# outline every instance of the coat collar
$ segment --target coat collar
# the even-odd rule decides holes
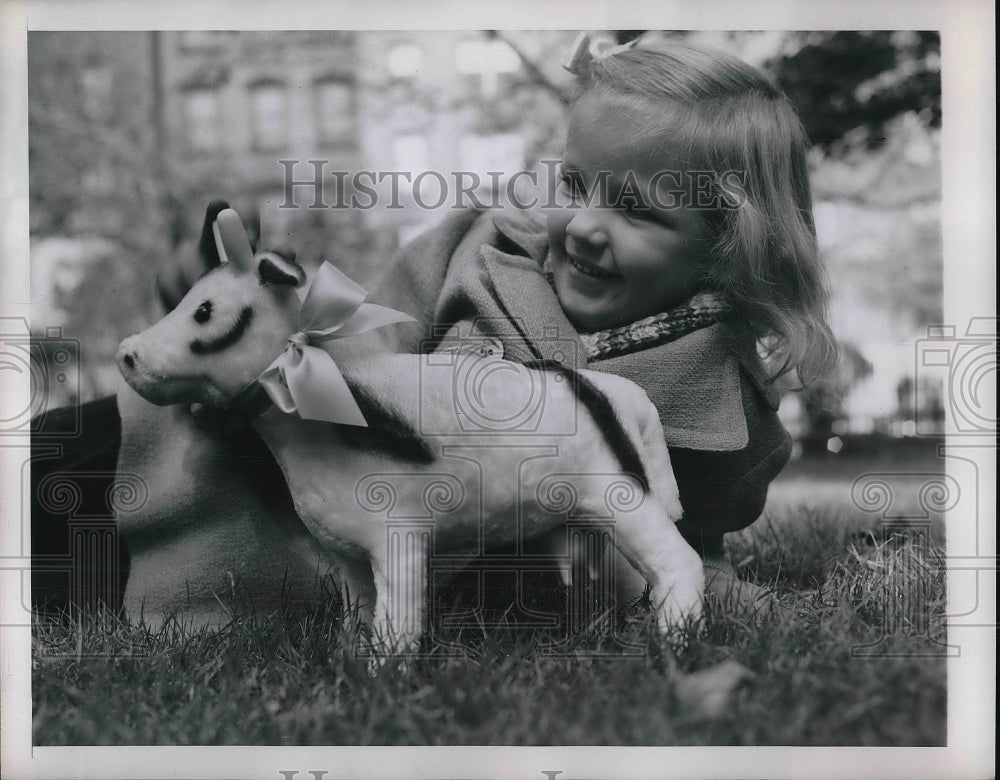
[[[578,369],[586,367],[587,360],[584,346],[577,333],[563,312],[555,295],[536,261],[529,257],[508,254],[492,246],[484,245],[480,251],[489,282],[507,316],[513,323],[534,359],[558,361],[568,368]]]
[[[577,332],[563,312],[554,292],[541,270],[548,250],[548,239],[543,225],[528,212],[519,212],[513,215],[499,215],[492,220],[500,237],[495,246],[486,243],[480,247],[481,258],[490,282],[502,306],[513,321],[535,359],[558,361],[568,368],[583,369],[587,362],[586,352]]]
[[[494,224],[498,232],[512,247],[498,247],[502,249],[514,248],[514,254],[521,254],[534,260],[540,268],[544,262],[548,252],[548,237],[544,223],[538,215],[527,211],[521,211],[514,214],[503,213],[494,218]]]
[[[519,212],[515,215],[503,214],[493,220],[499,234],[520,254],[530,258],[541,268],[546,260],[548,249],[548,238],[544,224],[537,214],[530,212]],[[739,359],[740,366],[773,410],[777,410],[781,396],[768,378],[761,362],[751,355]],[[578,339],[576,332],[566,320],[574,336]],[[516,307],[518,302],[510,301]],[[582,364],[586,363],[585,356]]]
[[[582,341],[566,317],[541,269],[549,247],[543,226],[526,215],[496,217],[493,221],[501,238],[496,245],[482,244],[480,253],[488,280],[505,311],[515,322],[528,348],[538,358],[559,360],[570,368],[609,371],[630,379],[644,388],[659,411],[668,445],[703,450],[730,451],[747,447],[748,429],[744,414],[740,376],[746,376],[774,410],[780,399],[753,361],[736,359],[726,346],[720,326],[709,326],[667,344],[608,359],[589,363]]]

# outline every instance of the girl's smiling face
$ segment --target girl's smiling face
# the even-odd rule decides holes
[[[590,91],[578,100],[571,114],[560,182],[563,206],[548,210],[547,221],[551,264],[557,296],[570,321],[581,331],[589,332],[623,325],[667,310],[687,300],[701,289],[707,255],[705,213],[693,208],[677,191],[689,189],[690,172],[684,163],[665,152],[662,133],[650,132],[648,113]]]

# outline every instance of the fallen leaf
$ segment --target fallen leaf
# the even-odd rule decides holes
[[[723,714],[728,706],[732,692],[743,683],[753,679],[755,675],[748,669],[735,661],[729,660],[707,669],[686,675],[678,673],[674,675],[674,695],[684,714],[695,719],[713,719]]]

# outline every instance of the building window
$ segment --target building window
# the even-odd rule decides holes
[[[424,100],[403,97],[391,103],[391,119],[392,129],[398,133],[419,133],[425,131],[432,123],[432,115]]]
[[[525,139],[516,133],[501,133],[499,134],[471,134],[461,137],[459,141],[459,153],[463,170],[475,172],[482,176],[484,182],[497,183],[506,181],[508,177],[523,167],[525,154]],[[489,172],[499,172],[499,177],[487,177]]]
[[[425,136],[417,134],[403,134],[393,139],[393,160],[395,169],[416,174],[429,169],[429,146]]]
[[[280,207],[285,201],[286,195],[280,190],[266,192],[259,196],[256,203],[261,225],[260,230],[260,245],[267,247],[287,242],[288,236],[292,234],[293,220],[297,212],[293,209],[284,209]]]
[[[424,51],[418,44],[401,44],[390,48],[387,57],[387,65],[390,75],[396,78],[412,78],[416,76],[424,65]]]
[[[100,62],[93,62],[84,66],[80,72],[81,86],[84,110],[86,115],[91,119],[105,119],[110,117],[113,87],[113,75],[110,65]]]
[[[221,51],[239,34],[232,31],[208,30],[191,30],[178,33],[179,47],[182,52],[203,54],[208,53],[216,53]]]
[[[498,92],[502,76],[516,72],[520,67],[520,61],[516,53],[502,41],[473,39],[460,42],[456,45],[455,58],[456,69],[459,73],[478,81],[480,91],[484,96],[492,97]]]
[[[104,197],[113,195],[116,191],[116,187],[119,183],[113,164],[108,157],[101,156],[91,160],[83,170],[81,177],[81,185],[83,192],[89,196]]]
[[[250,100],[253,146],[260,150],[272,150],[286,147],[288,139],[288,116],[287,93],[285,84],[277,81],[260,81],[250,85]]]
[[[190,146],[196,151],[212,151],[218,149],[221,141],[219,99],[218,93],[212,89],[193,89],[186,92],[184,97],[186,128],[187,136]]]
[[[322,144],[341,144],[353,142],[355,133],[355,105],[353,84],[345,79],[327,78],[314,83],[314,102],[317,114],[317,135]]]

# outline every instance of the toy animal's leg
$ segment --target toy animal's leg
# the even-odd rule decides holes
[[[427,570],[429,540],[427,535],[407,533],[395,538],[390,537],[387,555],[373,558],[372,564],[377,592],[375,619],[376,634],[386,648],[394,652],[403,653],[415,650],[424,631]]]
[[[634,511],[621,514],[615,520],[615,544],[630,563],[644,576],[651,587],[651,597],[660,630],[669,635],[701,620],[704,585],[704,574],[701,560],[697,553],[680,534],[676,527],[653,496],[647,495],[641,507]]]
[[[679,490],[670,460],[669,452],[665,442],[664,432],[656,408],[646,400],[645,412],[636,414],[635,420],[642,443],[642,452],[648,480],[654,497],[662,504],[670,520],[675,523],[681,518],[683,510],[680,501]]]

